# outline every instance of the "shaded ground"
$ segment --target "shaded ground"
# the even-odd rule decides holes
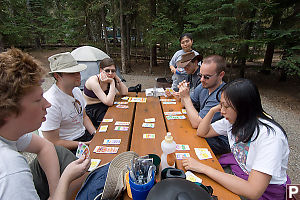
[[[247,69],[246,74],[246,78],[252,79],[257,85],[260,91],[264,109],[273,116],[275,120],[281,124],[286,131],[288,136],[290,149],[290,155],[289,160],[288,173],[293,183],[300,183],[300,165],[298,161],[300,160],[300,92],[300,84],[299,80],[296,80],[284,82],[278,82],[279,78],[278,74],[272,73],[269,75],[262,75],[251,69]],[[131,62],[132,73],[124,74],[127,86],[133,86],[139,83],[142,83],[142,89],[153,87],[155,83],[155,78],[160,77],[171,77],[168,66],[168,62],[159,62],[159,65],[153,68],[153,72],[151,75],[148,70],[150,62],[141,60]],[[49,69],[49,66],[47,58],[54,54],[67,51],[72,51],[72,48],[62,48],[58,49],[30,51],[30,54],[40,61],[45,68]],[[50,87],[53,82],[52,78],[48,77],[42,87],[46,90]],[[234,69],[233,78],[238,74],[237,69]],[[121,66],[119,59],[116,59],[118,66]]]

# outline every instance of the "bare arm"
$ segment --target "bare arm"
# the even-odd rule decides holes
[[[116,80],[116,87],[120,94],[121,95],[128,95],[128,88],[126,86],[116,74],[115,78]]]
[[[181,99],[182,104],[183,104],[187,111],[187,115],[191,124],[193,128],[198,128],[198,126],[200,123],[202,119],[199,115],[197,110],[195,108],[190,97],[188,85],[185,85],[185,82],[179,84],[179,91]]]
[[[33,133],[32,138],[32,139],[29,145],[25,150],[27,152],[36,153],[39,163],[46,175],[48,181],[50,197],[52,197],[53,196],[56,189],[56,187],[59,181],[60,173],[59,163],[56,151],[53,144],[41,137],[34,134]]]
[[[115,87],[115,83],[114,79],[109,78],[105,75],[102,76],[104,77],[102,81],[107,83],[110,84],[109,92],[108,95],[106,95],[100,86],[98,81],[97,77],[91,77],[92,79],[90,80],[89,78],[88,83],[89,85],[95,94],[101,102],[108,106],[112,106],[114,101],[114,98],[116,94]],[[101,73],[100,76],[102,75]]]
[[[92,136],[93,134],[96,130],[96,129],[90,119],[86,113],[85,108],[83,111],[83,123],[85,127]]]
[[[211,125],[211,122],[215,113],[220,111],[220,105],[218,105],[214,107],[210,109],[210,110],[202,120],[197,129],[197,135],[203,137],[211,137],[218,136],[219,134],[215,132]]]
[[[270,175],[255,170],[251,170],[249,176],[248,181],[242,179],[234,175],[229,174],[222,172],[203,164],[196,160],[192,158],[187,159],[183,160],[183,165],[186,170],[190,170],[205,174],[206,175],[234,193],[238,194],[250,199],[258,199],[264,192],[269,184],[271,177]]]
[[[64,140],[60,139],[59,134],[59,129],[55,129],[57,130],[46,131],[42,131],[42,133],[44,137],[55,145],[64,146],[66,148],[71,150],[76,149],[79,143],[78,141]]]
[[[70,183],[74,180],[78,178],[84,174],[88,169],[90,165],[90,158],[85,159],[82,157],[70,163],[65,169],[60,179],[56,190],[54,195],[53,200],[66,200]]]

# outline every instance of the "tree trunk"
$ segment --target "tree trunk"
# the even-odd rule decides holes
[[[4,50],[4,44],[3,40],[3,36],[0,32],[0,52],[1,54]]]
[[[107,30],[106,22],[105,17],[106,13],[105,11],[105,7],[102,7],[101,12],[102,28],[104,35],[105,42],[106,54],[110,55],[109,54],[109,49]]]
[[[127,14],[126,16],[126,21],[125,19],[126,23],[126,57],[127,61],[131,62],[130,61],[130,57],[131,45],[130,28],[131,28],[130,18]]]
[[[150,61],[149,72],[151,75],[152,72],[153,64],[152,60],[153,54],[152,48],[148,49],[150,50],[149,54],[150,52]]]
[[[113,39],[113,46],[116,47],[117,39],[117,31],[115,15],[113,15],[112,23],[113,29],[113,37],[112,35]],[[112,13],[115,13],[116,9],[117,11],[116,6],[116,2],[115,4],[114,0],[111,0],[111,5]]]
[[[157,51],[156,44],[152,44],[150,48],[150,64],[151,68],[153,66],[157,66]],[[150,13],[151,21],[154,21],[156,17],[156,0],[150,0]],[[152,72],[152,69],[151,70]]]
[[[272,61],[274,53],[275,45],[274,46],[274,41],[270,41],[267,45],[267,47],[264,59],[263,66],[264,69],[269,68],[271,68]],[[279,26],[280,22],[280,19],[281,13],[279,14],[277,14],[273,16],[272,25],[271,23],[270,29],[275,29]]]
[[[122,1],[124,0],[120,0],[120,20],[121,42],[121,61],[122,73],[125,73],[126,75],[127,71],[126,60],[125,39],[126,36],[125,35],[124,18],[123,13],[123,3]]]
[[[263,69],[271,68],[272,61],[274,52],[274,46],[273,42],[271,42],[267,44],[267,48],[265,54],[263,65],[263,67],[262,65]]]

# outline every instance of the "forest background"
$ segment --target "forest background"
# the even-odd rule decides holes
[[[220,54],[226,58],[231,67],[238,66],[240,77],[244,76],[247,62],[263,58],[263,63],[258,66],[249,66],[265,73],[275,70],[279,72],[281,80],[286,80],[288,76],[300,77],[300,1],[291,0],[156,0],[62,0],[0,0],[0,53],[7,47],[13,46],[21,48],[32,47],[37,48],[62,45],[67,46],[92,45],[105,51],[108,55],[121,54],[121,63],[122,73],[130,72],[130,56],[138,56],[150,60],[149,72],[152,72],[152,68],[157,65],[157,59],[169,59],[179,47],[178,37],[185,32],[192,32],[194,39],[193,48],[204,56],[212,54]],[[279,57],[278,62],[272,64],[274,52],[278,53]]]

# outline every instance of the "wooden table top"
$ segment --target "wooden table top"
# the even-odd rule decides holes
[[[102,122],[98,128],[96,133],[89,146],[91,153],[91,158],[96,159],[101,159],[101,161],[100,165],[102,165],[109,162],[120,153],[125,152],[129,150],[129,148],[131,137],[132,128],[134,116],[135,104],[137,103],[128,103],[129,108],[128,109],[116,108],[116,105],[110,107],[105,115],[104,119],[113,119],[113,122]],[[101,154],[92,152],[96,146],[104,146],[119,147],[117,154],[105,154],[101,153]],[[114,130],[116,121],[129,122],[130,122],[129,130],[127,131],[116,131]],[[119,145],[103,145],[104,138],[105,139],[121,139],[121,144]],[[107,132],[98,132],[101,125],[108,125],[108,129]],[[120,98],[119,96],[115,98],[115,102],[125,101],[121,100],[121,96]],[[137,93],[130,92],[128,96],[135,97]]]
[[[129,150],[134,151],[141,156],[152,153],[161,156],[162,152],[161,148],[161,144],[167,132],[171,132],[175,142],[178,144],[188,144],[191,150],[183,152],[190,153],[191,157],[197,158],[194,148],[208,148],[214,158],[200,161],[218,170],[223,171],[217,159],[211,150],[205,139],[201,138],[196,135],[196,129],[193,129],[188,119],[182,120],[169,120],[165,119],[164,112],[181,111],[181,104],[179,101],[174,105],[168,105],[162,104],[159,98],[155,97],[147,97],[147,103],[128,103],[129,109],[124,109],[116,108],[116,106],[109,107],[104,119],[113,119],[113,122],[107,123],[104,122],[99,125],[108,125],[108,130],[104,133],[97,132],[90,144],[91,158],[96,158],[101,159],[101,165],[111,161],[116,155]],[[214,192],[213,194],[217,196],[219,200],[229,200],[240,199],[239,197],[203,174],[195,173],[193,173],[202,179],[204,185],[209,185],[213,188]],[[97,154],[92,152],[96,146],[102,146],[104,139],[121,139],[121,145],[108,145],[111,146],[119,147],[118,154]],[[114,129],[116,121],[123,121],[130,122],[130,127],[128,131],[115,131]],[[147,118],[155,118],[155,128],[143,128],[142,125]],[[143,139],[143,134],[155,134],[155,139]],[[176,162],[177,168],[184,170],[181,161],[177,160]],[[125,191],[124,194],[120,199],[130,199]],[[145,93],[139,93],[137,97],[145,97]],[[127,96],[135,97],[137,93],[131,93]],[[116,97],[114,101],[122,101],[120,97]]]

